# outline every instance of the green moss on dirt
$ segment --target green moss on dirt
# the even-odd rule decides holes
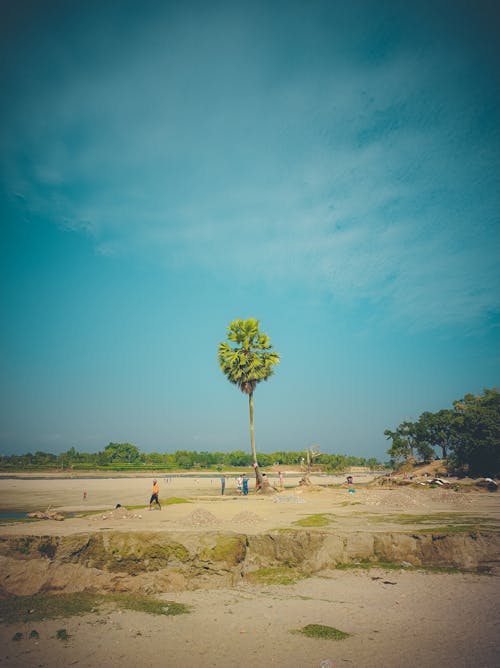
[[[486,533],[496,533],[500,532],[500,527],[491,525],[481,524],[477,525],[473,524],[468,524],[466,525],[453,525],[422,528],[418,529],[415,533],[422,534],[446,534],[469,533],[485,532]]]
[[[10,596],[6,598],[0,599],[0,617],[3,623],[35,622],[50,619],[65,618],[97,612],[103,608],[116,607],[123,609],[144,612],[149,614],[172,615],[184,614],[189,612],[189,608],[181,604],[136,594],[113,594],[105,595],[86,592],[52,595],[41,594],[33,596]]]
[[[135,594],[113,594],[106,596],[103,602],[111,602],[123,609],[158,615],[176,615],[185,614],[190,611],[189,607],[183,604],[170,601],[161,600],[146,596]]]
[[[422,524],[445,523],[448,525],[475,525],[489,523],[493,521],[491,518],[472,515],[465,513],[442,512],[436,513],[419,515],[415,514],[402,514],[374,515],[368,519],[372,522],[382,522],[406,525]]]
[[[86,566],[116,572],[125,572],[131,574],[147,571],[155,571],[166,567],[173,561],[186,562],[190,557],[189,552],[182,544],[168,541],[158,535],[138,533],[122,533],[114,532],[103,534],[93,534],[82,544],[73,546],[67,559],[72,562],[81,563]]]
[[[246,540],[245,536],[218,536],[215,546],[205,548],[200,554],[200,558],[205,561],[211,561],[224,562],[231,566],[237,565],[245,559],[246,551]]]
[[[366,570],[374,568],[379,568],[389,570],[399,570],[405,567],[398,563],[382,561],[358,560],[354,562],[338,563],[335,567],[336,570],[341,570],[362,569]]]
[[[33,545],[36,541],[35,537],[31,537],[22,537],[17,539],[13,541],[12,546],[12,551],[23,555],[27,555],[31,554]]]
[[[292,567],[269,567],[259,569],[246,574],[246,579],[254,584],[279,585],[289,585],[294,584],[305,576]]]
[[[338,570],[343,570],[360,569],[369,570],[374,568],[384,570],[412,571],[444,573],[451,574],[467,572],[471,572],[464,569],[460,569],[455,567],[423,565],[409,565],[398,562],[362,560],[354,562],[338,564],[335,568]]]
[[[303,527],[321,527],[326,526],[332,523],[335,519],[334,515],[327,513],[323,513],[317,514],[310,515],[294,522],[294,524]]]
[[[4,623],[31,622],[64,617],[69,617],[89,613],[96,606],[96,602],[99,598],[95,594],[85,593],[74,593],[76,594],[46,595],[22,596],[11,596],[0,599],[0,617]]]
[[[300,633],[308,637],[332,640],[342,640],[349,637],[350,634],[339,630],[333,627],[319,624],[309,624],[298,631]]]

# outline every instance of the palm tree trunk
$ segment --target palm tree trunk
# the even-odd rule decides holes
[[[250,427],[250,437],[251,449],[253,464],[255,472],[257,486],[261,485],[261,477],[257,461],[255,444],[254,425],[254,409],[253,392],[249,392],[249,405]]]

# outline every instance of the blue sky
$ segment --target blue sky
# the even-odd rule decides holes
[[[499,11],[494,2],[353,2],[182,2],[1,1],[0,41],[1,299],[1,452],[100,450],[110,441],[129,441],[146,451],[249,449],[247,400],[220,373],[215,353],[231,319],[257,317],[282,357],[276,376],[255,391],[257,450],[298,450],[317,442],[323,451],[386,458],[383,431],[423,412],[451,406],[453,399],[499,384],[500,296],[500,82]]]

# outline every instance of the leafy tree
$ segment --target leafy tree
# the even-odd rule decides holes
[[[392,440],[392,445],[387,451],[392,460],[397,461],[401,459],[407,460],[411,454],[411,450],[407,440],[404,438],[398,430],[394,431],[387,429],[385,429],[384,434],[388,440]]]
[[[236,450],[229,453],[224,457],[224,463],[230,466],[241,467],[247,466],[251,464],[252,460],[251,455],[240,450]]]
[[[132,463],[140,461],[140,453],[138,448],[134,445],[127,443],[110,443],[104,448],[103,459],[108,463]]]
[[[428,463],[434,458],[435,454],[433,447],[427,441],[423,440],[416,441],[416,449],[420,459],[424,461],[424,463]]]
[[[450,450],[456,442],[462,421],[460,415],[455,411],[448,409],[442,409],[436,413],[424,412],[420,417],[418,422],[423,438],[431,445],[441,448],[442,459],[447,459]]]
[[[273,351],[270,338],[259,330],[259,321],[253,318],[245,320],[238,319],[231,322],[228,328],[227,341],[221,342],[218,349],[218,360],[220,368],[230,382],[238,387],[243,393],[248,395],[249,401],[250,436],[251,450],[257,483],[261,483],[261,477],[257,461],[254,430],[254,401],[253,396],[258,383],[271,377],[274,371],[274,366],[279,363],[280,357],[278,353]]]
[[[484,390],[482,396],[467,395],[462,399],[454,402],[455,410],[461,420],[458,436],[454,445],[451,458],[455,466],[474,475],[481,475],[496,476],[500,475],[500,395],[497,388],[490,390]]]
[[[418,436],[417,427],[415,423],[408,421],[403,421],[399,426],[397,430],[402,439],[406,441],[410,452],[410,457],[415,460],[415,449],[417,444]]]
[[[191,469],[198,460],[197,452],[191,451],[183,450],[179,450],[174,453],[176,462],[179,467],[185,469]]]

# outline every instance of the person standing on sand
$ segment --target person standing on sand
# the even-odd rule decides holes
[[[248,479],[245,474],[243,474],[242,479],[243,496],[244,495],[248,495]]]
[[[282,489],[283,489],[283,475],[281,471],[278,472],[279,487]]]
[[[150,499],[149,506],[149,510],[151,510],[152,503],[155,502],[158,506],[161,511],[161,506],[159,500],[159,485],[156,479],[154,479],[153,482],[152,494]]]
[[[226,481],[226,477],[225,475],[221,475],[220,479],[221,483],[221,494],[224,495],[225,491]]]

